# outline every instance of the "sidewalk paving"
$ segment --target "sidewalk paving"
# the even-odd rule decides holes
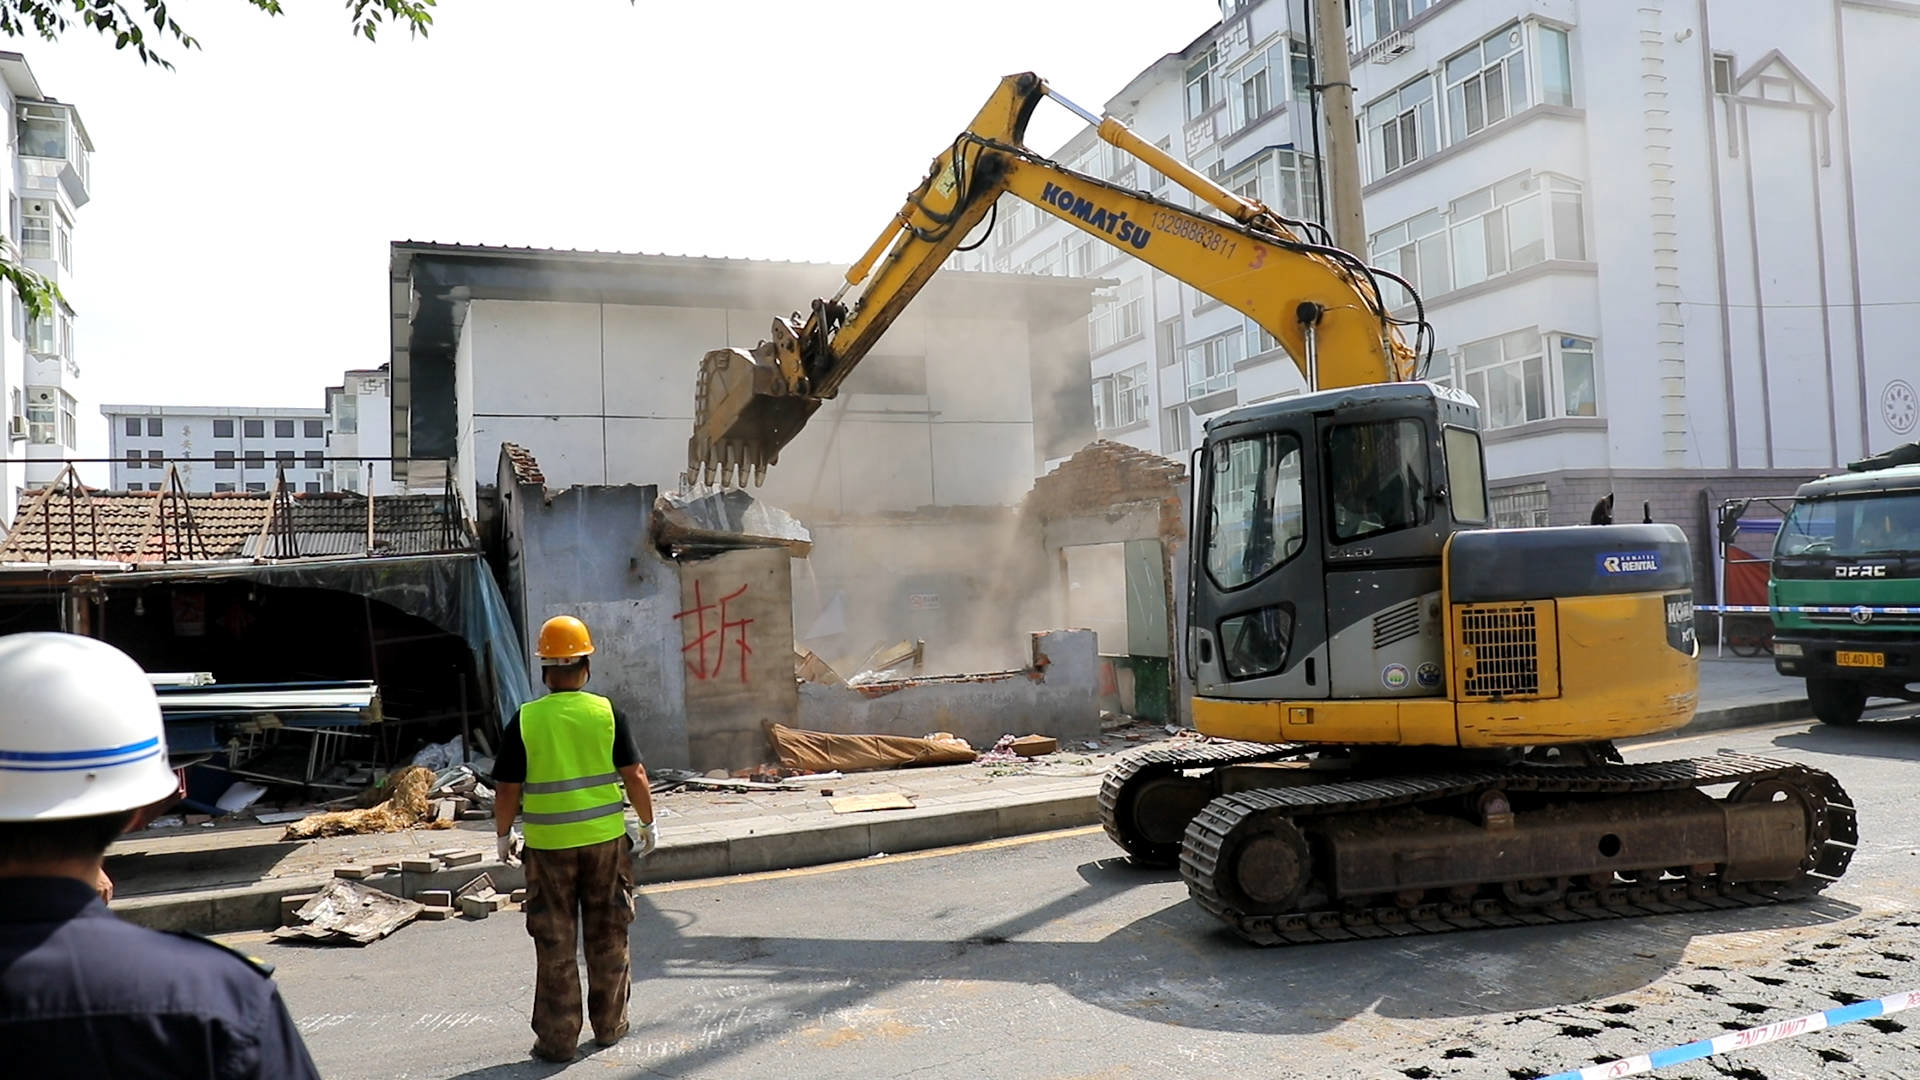
[[[719,791],[684,788],[654,795],[661,847],[637,869],[641,883],[732,875],[828,863],[1094,824],[1100,779],[1119,754],[1167,737],[1159,728],[1130,728],[1138,742],[1110,732],[1093,751],[1076,744],[1046,758],[1017,764],[972,764],[851,774],[839,780],[795,785],[795,791]],[[480,864],[428,873],[393,873],[366,878],[369,885],[410,896],[423,889],[457,888],[485,870],[502,889],[519,886],[522,872],[496,863],[491,822],[460,822],[456,828],[283,842],[284,826],[234,825],[151,830],[124,838],[110,849],[106,868],[116,883],[114,910],[129,920],[160,928],[210,933],[278,926],[281,896],[318,889],[339,865],[412,857],[451,847],[484,851]],[[1701,707],[1687,733],[1809,717],[1803,683],[1775,675],[1769,659],[1725,659],[1701,664]],[[834,814],[823,788],[841,796],[898,792],[913,800],[913,809]]]

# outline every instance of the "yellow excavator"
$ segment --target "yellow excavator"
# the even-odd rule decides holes
[[[1808,896],[1841,876],[1857,843],[1856,813],[1833,776],[1795,763],[1740,755],[1626,765],[1612,740],[1671,731],[1689,722],[1698,700],[1690,549],[1677,526],[1645,524],[1511,530],[1491,528],[1477,405],[1469,395],[1419,379],[1432,339],[1413,288],[1332,244],[1322,229],[1225,190],[1129,130],[1067,101],[1032,73],[1006,77],[970,126],[955,138],[834,295],[774,325],[757,348],[710,351],[700,363],[688,482],[755,483],[925,283],[1010,194],[1242,312],[1279,339],[1315,393],[1237,409],[1211,421],[1195,454],[1185,659],[1199,739],[1131,753],[1106,775],[1099,800],[1106,831],[1139,862],[1179,866],[1194,900],[1249,941],[1284,944],[1730,908]],[[1106,140],[1193,193],[1199,210],[1070,170],[1022,145],[1028,117],[1049,96],[1083,118]],[[1383,279],[1406,289],[1417,319],[1398,320],[1383,297]]]

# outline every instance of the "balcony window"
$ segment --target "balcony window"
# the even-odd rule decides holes
[[[1233,88],[1230,100],[1230,130],[1237,132],[1264,116],[1273,105],[1269,73],[1269,50],[1255,54],[1229,75]]]
[[[1436,107],[1431,76],[1421,76],[1398,90],[1370,104],[1366,112],[1367,136],[1374,180],[1380,179],[1435,152],[1438,148]]]
[[[58,325],[50,313],[34,319],[30,326],[28,345],[30,351],[45,356],[55,355],[59,352]]]
[[[1445,215],[1434,209],[1376,233],[1370,238],[1370,256],[1375,265],[1399,275],[1423,296],[1433,297],[1451,290],[1452,280]],[[1394,282],[1383,282],[1390,308],[1411,304],[1411,297]]]
[[[1110,376],[1094,380],[1094,393],[1096,428],[1100,430],[1124,429],[1146,422],[1151,414],[1147,381],[1148,365],[1142,363]]]
[[[1162,410],[1161,425],[1161,453],[1171,455],[1185,452],[1191,449],[1190,432],[1186,407],[1181,404]]]
[[[1089,321],[1090,350],[1097,354],[1138,337],[1143,333],[1145,300],[1145,278],[1136,278],[1122,284],[1114,292],[1114,299],[1095,311]]]
[[[56,225],[59,263],[62,269],[68,272],[72,271],[72,230],[63,219]]]
[[[1189,400],[1232,389],[1235,385],[1235,367],[1242,358],[1244,345],[1242,330],[1236,329],[1189,346],[1186,350],[1186,369]]]
[[[1312,66],[1309,54],[1304,42],[1297,39],[1289,39],[1289,62],[1291,94],[1295,101],[1306,102],[1311,98]]]
[[[28,428],[28,442],[33,445],[56,445],[58,434],[59,410],[54,398],[55,392],[49,388],[28,388],[29,400],[26,409]]]
[[[1561,29],[1540,25],[1534,27],[1538,57],[1538,65],[1542,103],[1550,105],[1569,106],[1573,105],[1573,91],[1568,34]]]
[[[1356,48],[1363,49],[1380,39],[1389,36],[1432,7],[1439,0],[1356,0],[1354,5],[1353,30],[1358,39]]]
[[[1209,46],[1206,52],[1189,64],[1186,71],[1186,115],[1190,121],[1208,112],[1215,104],[1213,81],[1213,70],[1216,59],[1215,47]]]
[[[20,123],[20,152],[27,156],[60,159],[68,158],[68,125],[64,111],[33,105],[24,105],[21,110]]]
[[[357,398],[349,395],[341,395],[334,398],[333,407],[334,431],[338,434],[357,434]]]
[[[1555,345],[1557,365],[1561,380],[1562,415],[1573,417],[1597,417],[1597,389],[1594,356],[1594,342],[1590,339],[1567,335],[1557,335]]]
[[[21,211],[21,257],[31,260],[52,260],[54,256],[54,217],[50,202],[36,201],[27,204]]]
[[[1246,358],[1250,360],[1281,349],[1279,340],[1253,319],[1249,318],[1245,321]]]
[[[1473,47],[1449,59],[1445,66],[1450,142],[1458,142],[1525,109],[1528,103],[1528,87],[1521,27],[1515,24],[1494,33]]]
[[[1462,388],[1482,405],[1486,429],[1496,429],[1546,419],[1548,415],[1547,372],[1543,337],[1534,327],[1467,344],[1460,351]]]
[[[63,390],[60,394],[60,444],[69,450],[77,450],[77,401],[73,396]]]

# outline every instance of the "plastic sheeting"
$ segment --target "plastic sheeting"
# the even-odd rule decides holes
[[[847,772],[914,766],[966,764],[975,760],[977,753],[964,741],[881,735],[846,735],[794,729],[776,723],[769,725],[768,734],[782,766],[812,772],[840,771]]]
[[[197,567],[101,576],[97,581],[105,587],[166,581],[245,579],[281,587],[322,589],[361,595],[419,617],[464,639],[484,680],[491,683],[497,731],[504,727],[521,705],[533,699],[530,676],[505,598],[480,553],[407,557],[363,558]]]

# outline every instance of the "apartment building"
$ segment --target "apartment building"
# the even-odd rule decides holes
[[[100,408],[109,425],[111,486],[114,490],[161,491],[166,484],[169,465],[178,467],[183,488],[190,492],[269,492],[282,470],[292,491],[312,493],[335,490],[333,465],[328,462],[327,409],[318,408],[277,409],[185,406],[107,405]]]
[[[341,385],[326,388],[327,433],[326,451],[331,477],[329,490],[385,495],[397,493],[391,461],[391,400],[389,364],[378,368],[346,371]]]
[[[55,281],[66,301],[44,317],[30,321],[18,296],[6,286],[5,332],[0,333],[0,400],[6,404],[6,452],[0,455],[0,495],[0,524],[8,521],[24,490],[51,482],[77,450],[81,368],[75,352],[75,304],[84,293],[74,278],[76,212],[90,200],[92,142],[76,108],[47,96],[22,54],[0,51],[0,95],[5,99],[7,166],[0,171],[6,202],[5,237],[23,265]]]
[[[1510,525],[1580,522],[1605,491],[1700,533],[1703,501],[1790,488],[1801,478],[1916,437],[1920,407],[1909,343],[1920,333],[1920,249],[1910,242],[1911,205],[1903,190],[1920,154],[1910,139],[1911,45],[1920,39],[1920,4],[1899,0],[1353,0],[1348,6],[1370,259],[1415,283],[1437,335],[1430,377],[1469,390],[1482,405],[1497,520]],[[1192,445],[1202,422],[1230,407],[1301,391],[1296,369],[1258,328],[1053,217],[1009,201],[994,240],[954,265],[1116,277],[1089,322],[1097,419],[1104,435],[1177,457]],[[1301,0],[1224,1],[1219,25],[1140,73],[1105,109],[1229,187],[1295,216],[1319,217],[1305,72],[1308,38]],[[1082,132],[1056,155],[1075,167],[1161,194],[1166,184]]]

